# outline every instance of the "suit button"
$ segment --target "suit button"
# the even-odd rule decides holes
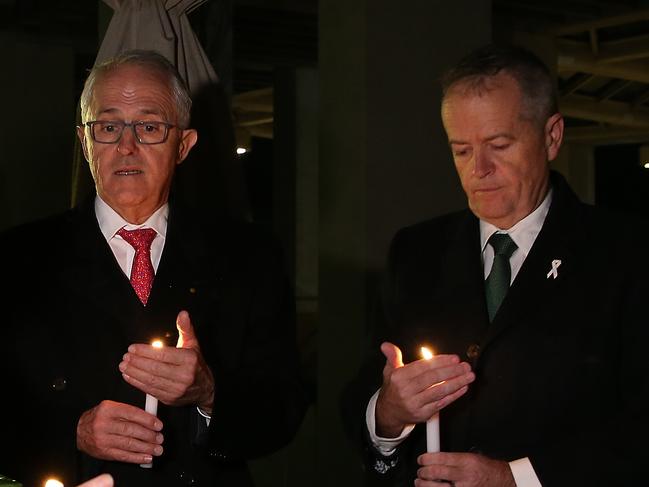
[[[476,359],[478,357],[480,353],[480,347],[479,345],[474,343],[475,344],[470,344],[467,349],[466,352],[467,357],[472,360]]]
[[[179,471],[178,476],[179,480],[181,481],[183,485],[194,485],[196,482],[193,476],[189,473],[184,471]]]
[[[65,390],[67,386],[67,380],[63,377],[57,377],[52,381],[51,386],[52,390],[56,392],[60,392]]]

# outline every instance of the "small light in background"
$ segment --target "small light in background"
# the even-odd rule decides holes
[[[236,151],[237,155],[242,155],[246,153],[247,153],[247,149],[242,147],[237,147]]]
[[[645,169],[649,169],[649,145],[643,145],[639,147],[639,151],[638,156],[640,165]]]
[[[64,484],[58,480],[53,478],[50,478],[45,482],[44,487],[64,487]]]

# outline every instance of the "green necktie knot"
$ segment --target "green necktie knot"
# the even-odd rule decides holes
[[[511,269],[509,259],[518,247],[508,234],[500,233],[495,233],[489,238],[488,243],[494,250],[494,261],[490,272],[485,282],[486,299],[490,322],[492,321],[506,295],[510,285],[511,277]]]
[[[494,250],[495,255],[502,256],[509,259],[518,247],[508,234],[504,233],[495,233],[489,238],[488,242]]]

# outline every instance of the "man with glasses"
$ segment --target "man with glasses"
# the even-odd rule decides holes
[[[247,224],[206,221],[169,201],[174,172],[199,139],[196,131],[189,128],[191,101],[184,83],[173,66],[158,53],[132,50],[92,69],[81,96],[82,125],[76,129],[95,182],[96,195],[80,207],[50,219],[13,230],[0,240],[2,255],[15,257],[6,269],[16,280],[7,298],[11,374],[3,370],[7,390],[12,392],[11,424],[3,419],[3,439],[12,442],[12,454],[0,458],[0,470],[30,485],[38,485],[46,474],[55,474],[71,485],[107,471],[119,486],[252,485],[245,459],[271,452],[289,441],[298,427],[306,405],[298,374],[291,297],[277,247],[259,231]],[[163,341],[162,349],[149,345],[154,338]]]

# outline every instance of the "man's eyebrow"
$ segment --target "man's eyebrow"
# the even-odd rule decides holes
[[[514,136],[509,133],[504,132],[502,133],[497,133],[493,135],[486,138],[485,140],[488,141],[492,141],[499,138],[505,138],[510,140],[514,140],[515,138]]]
[[[449,146],[454,145],[461,145],[468,144],[468,142],[459,140],[449,139],[448,142]]]
[[[152,108],[147,108],[140,110],[140,113],[144,115],[151,115],[149,114],[157,115],[161,115],[162,113],[162,111],[158,109]]]
[[[162,115],[161,110],[153,108],[144,108],[139,111],[139,115]],[[121,113],[120,109],[114,108],[105,108],[107,109],[100,110],[97,114],[110,114]]]
[[[485,141],[490,142],[496,139],[501,138],[505,138],[509,140],[515,140],[515,136],[505,132],[497,133],[490,136],[485,139]],[[449,139],[448,142],[449,145],[463,145],[470,143],[467,141],[453,139]]]
[[[100,115],[105,114],[112,114],[119,113],[119,110],[115,108],[108,108],[106,109],[101,110],[96,114]]]

